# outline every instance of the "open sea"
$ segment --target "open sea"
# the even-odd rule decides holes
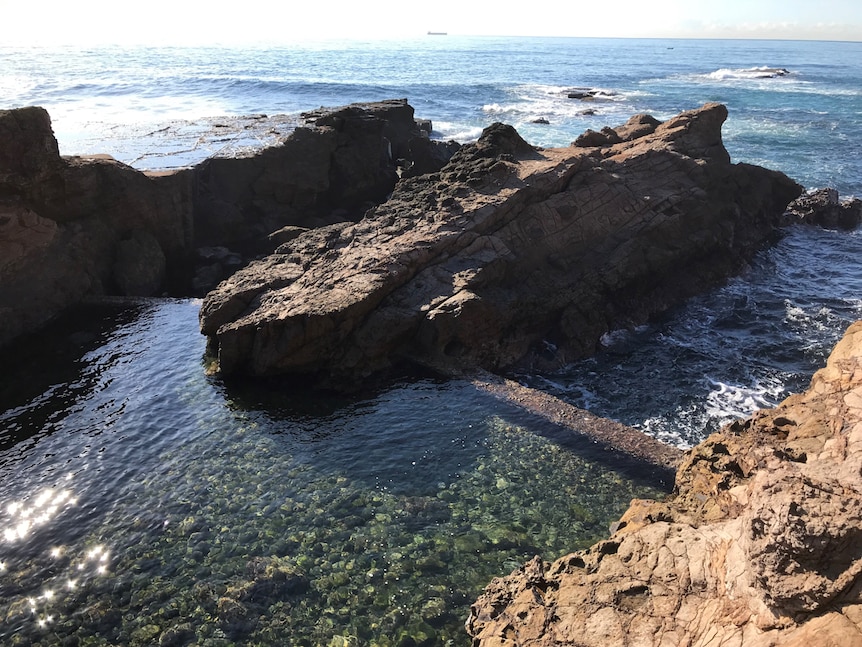
[[[600,539],[634,497],[661,497],[671,486],[649,470],[477,391],[468,383],[406,376],[387,387],[348,398],[283,390],[271,384],[228,385],[206,373],[195,300],[156,299],[83,307],[1,353],[4,369],[0,379],[0,642],[4,645],[324,645],[329,647],[468,645],[462,626],[470,605],[490,578],[507,573],[537,553],[547,561]],[[494,121],[510,122],[535,146],[565,146],[588,128],[619,125],[641,111],[662,119],[714,100],[729,106],[723,140],[733,159],[781,170],[808,188],[832,186],[844,196],[862,196],[862,43],[762,41],[427,37],[406,41],[311,42],[274,48],[0,48],[0,109],[37,104],[49,109],[62,154],[107,153],[140,169],[172,168],[268,143],[266,131],[243,127],[249,115],[277,117],[281,135],[305,109],[407,97],[418,117],[433,120],[433,137],[469,142]],[[597,356],[551,373],[516,376],[519,380],[682,447],[694,445],[723,424],[803,389],[849,323],[862,316],[862,233],[790,226],[775,246],[761,252],[740,276],[639,328],[606,334]],[[568,98],[573,91],[589,93],[589,100]]]

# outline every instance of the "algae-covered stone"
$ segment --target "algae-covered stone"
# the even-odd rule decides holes
[[[159,647],[180,647],[189,643],[194,638],[195,633],[191,623],[185,622],[173,627],[166,629],[161,635],[159,639]]]
[[[137,645],[144,646],[156,644],[161,633],[160,627],[154,624],[148,624],[133,631],[131,635],[131,645],[135,646]]]
[[[255,619],[244,604],[232,598],[227,597],[223,597],[218,600],[217,607],[217,611],[220,627],[229,635],[234,635],[246,633],[252,630],[255,624]]]
[[[269,599],[280,599],[287,596],[303,593],[309,589],[309,581],[305,574],[296,567],[292,561],[286,558],[272,557],[268,558],[253,558],[246,566],[246,573],[252,577],[251,581],[240,586],[237,596],[238,600],[254,602]]]

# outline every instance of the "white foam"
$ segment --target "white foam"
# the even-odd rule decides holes
[[[779,380],[772,384],[764,383],[756,383],[752,385],[730,384],[720,381],[707,378],[713,387],[706,397],[705,413],[712,418],[718,419],[723,424],[732,420],[750,416],[757,410],[774,406],[781,391],[781,384]]]
[[[794,74],[785,68],[762,66],[759,67],[745,68],[738,69],[722,68],[706,75],[707,77],[718,80],[737,79],[747,80],[748,79],[771,79],[785,77]]]
[[[626,329],[618,329],[607,332],[600,337],[600,342],[603,348],[608,348],[620,343],[625,343],[630,337],[630,332]]]
[[[459,123],[440,121],[435,121],[432,134],[436,139],[449,140],[453,140],[460,143],[467,143],[476,141],[483,131],[483,127],[479,126],[471,126]]]

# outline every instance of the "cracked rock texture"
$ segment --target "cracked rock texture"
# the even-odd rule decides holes
[[[732,164],[720,136],[728,111],[720,104],[709,104],[661,123],[641,114],[615,130],[613,144],[534,150],[510,127],[498,123],[488,128],[476,144],[465,146],[440,171],[400,181],[389,200],[368,212],[360,222],[333,225],[303,233],[228,279],[206,297],[201,310],[201,328],[217,350],[222,374],[299,375],[330,385],[352,385],[404,358],[437,366],[479,367],[493,371],[515,366],[550,368],[593,352],[601,335],[613,328],[635,324],[728,277],[772,237],[787,204],[803,190],[781,173],[746,164]]]
[[[141,172],[106,156],[61,157],[48,113],[38,106],[0,111],[0,346],[41,326],[63,310],[89,297],[204,293],[243,260],[241,255],[272,251],[285,230],[343,221],[386,198],[397,181],[399,167],[407,174],[439,169],[459,145],[430,140],[414,118],[414,110],[404,98],[316,111],[302,116],[301,124],[274,145],[234,157],[210,158],[191,168]],[[261,115],[255,128],[268,128],[269,120]]]
[[[554,645],[647,647],[670,646],[750,647],[781,646],[854,647],[862,644],[862,342],[862,322],[854,323],[803,394],[790,397],[777,407],[729,425],[688,452],[679,469],[674,492],[666,502],[634,500],[610,539],[547,564],[537,557],[508,576],[494,580],[472,607],[466,626],[475,647],[533,647]]]

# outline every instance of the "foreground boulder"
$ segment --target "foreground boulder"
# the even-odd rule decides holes
[[[674,492],[667,502],[634,501],[611,537],[588,550],[568,555],[548,564],[537,557],[507,577],[494,580],[471,609],[466,625],[475,647],[532,647],[558,645],[649,647],[664,645],[769,647],[774,646],[862,646],[862,321],[850,327],[822,370],[816,373],[807,392],[790,397],[773,410],[760,411],[748,420],[733,423],[688,452],[679,469]]]
[[[516,365],[555,366],[593,352],[601,335],[613,328],[638,323],[732,274],[772,236],[786,206],[802,189],[782,174],[751,165],[732,164],[721,140],[721,127],[728,114],[724,105],[710,104],[662,123],[640,116],[615,131],[614,145],[538,150],[525,143],[512,128],[499,124],[489,127],[476,144],[463,147],[440,172],[400,181],[389,200],[371,211],[358,223],[339,224],[306,232],[280,246],[274,254],[243,269],[208,295],[201,308],[201,330],[212,339],[223,374],[302,375],[330,384],[352,385],[404,358],[438,366],[476,367],[498,370]]]

